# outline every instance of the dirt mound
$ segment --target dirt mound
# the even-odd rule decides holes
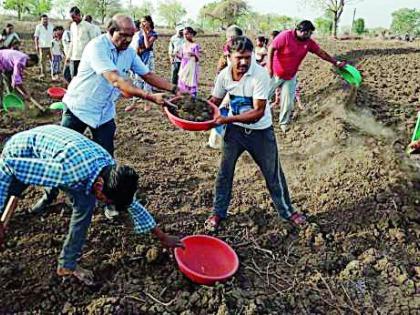
[[[240,269],[231,281],[211,287],[193,285],[177,269],[170,253],[158,248],[158,244],[149,235],[137,236],[131,230],[128,215],[123,215],[115,223],[109,223],[99,208],[95,214],[81,264],[95,272],[98,287],[85,288],[74,280],[62,282],[54,275],[56,260],[66,233],[71,210],[60,200],[43,216],[29,216],[23,212],[40,194],[38,189],[28,190],[16,216],[12,219],[5,249],[0,252],[0,313],[31,312],[110,314],[328,314],[375,313],[414,314],[420,310],[419,299],[420,276],[418,239],[420,235],[419,197],[420,181],[412,162],[403,155],[419,103],[410,99],[418,96],[418,79],[417,70],[420,65],[420,52],[402,43],[388,43],[357,41],[320,43],[328,50],[346,57],[361,70],[365,81],[358,91],[347,86],[329,71],[329,65],[312,57],[308,58],[298,76],[306,111],[296,113],[294,124],[287,134],[277,133],[282,163],[296,207],[308,214],[310,223],[300,231],[279,219],[273,207],[261,173],[247,154],[238,161],[229,218],[217,235],[233,246],[240,258]],[[205,233],[203,222],[211,210],[214,184],[220,153],[204,147],[209,133],[191,133],[182,131],[169,124],[160,111],[125,113],[123,103],[118,113],[117,160],[134,166],[141,174],[141,199],[154,214],[163,229],[179,235]],[[213,81],[216,61],[222,41],[198,39],[203,48],[201,93],[208,93]],[[158,41],[157,60],[165,60],[166,42]],[[169,65],[157,63],[158,73],[168,76]],[[20,121],[12,120],[7,123],[18,130],[35,122],[19,125]],[[52,116],[49,121],[59,121]]]

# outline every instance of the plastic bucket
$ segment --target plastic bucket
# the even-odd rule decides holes
[[[3,108],[7,111],[12,108],[16,109],[23,110],[25,109],[25,105],[23,100],[18,96],[16,94],[10,93],[3,97]]]
[[[346,81],[350,84],[359,87],[362,81],[362,78],[360,73],[356,68],[352,66],[347,64],[343,68],[339,69],[337,69],[337,73]]]

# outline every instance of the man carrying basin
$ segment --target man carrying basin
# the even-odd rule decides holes
[[[139,177],[132,167],[117,164],[109,153],[99,145],[93,142],[79,133],[71,129],[53,125],[46,125],[18,133],[7,142],[0,157],[0,215],[4,212],[7,201],[12,196],[19,196],[29,185],[60,188],[72,199],[73,205],[68,234],[59,257],[57,273],[60,277],[73,275],[86,284],[91,284],[93,280],[93,273],[78,266],[77,262],[82,256],[82,248],[85,244],[86,236],[97,200],[107,203],[114,204],[117,209],[123,211],[127,210],[132,218],[135,232],[140,233],[151,232],[161,241],[162,245],[171,248],[183,246],[177,237],[167,235],[158,228],[154,219],[151,215],[134,197],[138,184]],[[0,221],[0,246],[4,237],[4,226]]]
[[[280,216],[298,225],[305,223],[305,217],[294,209],[291,202],[286,181],[280,163],[275,135],[272,123],[271,109],[267,104],[270,79],[267,72],[262,66],[258,65],[253,57],[253,44],[249,38],[242,36],[233,38],[228,46],[229,52],[230,65],[221,71],[217,77],[214,89],[210,101],[219,106],[226,94],[230,94],[229,112],[227,117],[220,116],[215,119],[217,124],[227,124],[222,152],[222,158],[215,185],[214,214],[206,222],[207,228],[212,230],[217,228],[222,219],[226,219],[228,207],[230,203],[233,177],[237,160],[244,151],[248,151],[261,170],[263,174],[274,204]]]
[[[115,104],[121,94],[128,96],[134,96],[142,98],[160,105],[164,105],[164,93],[155,94],[149,93],[133,85],[127,76],[130,70],[139,75],[148,83],[160,89],[177,93],[177,87],[153,73],[143,64],[133,49],[129,45],[136,30],[132,18],[122,15],[115,15],[110,22],[107,29],[107,33],[97,37],[90,41],[83,52],[77,75],[71,82],[63,99],[67,108],[63,112],[61,125],[75,130],[82,133],[88,128],[92,131],[93,140],[104,148],[113,156],[114,150],[114,135],[116,130],[115,117],[116,111]],[[33,212],[41,212],[54,200],[58,193],[58,189],[47,190],[47,191],[32,209]],[[104,214],[111,219],[119,213],[109,207]]]
[[[282,132],[286,132],[289,124],[294,105],[296,86],[296,75],[301,63],[309,52],[313,53],[322,59],[329,62],[334,66],[340,68],[344,67],[346,63],[338,61],[321,48],[311,37],[312,33],[315,31],[315,27],[310,21],[304,20],[297,25],[296,29],[286,30],[277,35],[269,47],[268,52],[267,68],[271,79],[269,97],[269,101],[274,97],[276,89],[281,86],[281,109],[279,121]]]
[[[0,83],[0,101],[2,101],[3,94],[5,89],[11,89],[16,88],[20,94],[21,93],[25,100],[30,99],[30,94],[23,84],[23,76],[25,68],[34,66],[38,64],[39,60],[38,56],[35,54],[31,54],[27,55],[19,51],[10,49],[5,49],[0,51],[0,76],[1,74]]]

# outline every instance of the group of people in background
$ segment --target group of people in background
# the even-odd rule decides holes
[[[35,48],[39,56],[40,62],[40,77],[44,78],[50,65],[51,80],[55,81],[59,80],[61,76],[68,82],[77,75],[78,68],[83,51],[88,42],[101,34],[100,28],[94,24],[90,15],[85,16],[83,21],[82,14],[78,7],[72,7],[69,13],[72,21],[66,28],[60,25],[54,26],[49,20],[48,15],[41,15],[41,21],[35,28],[34,36]]]

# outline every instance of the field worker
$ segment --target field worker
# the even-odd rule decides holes
[[[164,93],[152,94],[134,86],[128,78],[129,70],[139,75],[148,83],[160,89],[177,93],[177,87],[153,73],[142,62],[134,50],[128,47],[135,31],[134,23],[130,17],[123,15],[115,15],[108,25],[108,32],[92,40],[85,48],[81,61],[78,74],[71,82],[63,99],[67,109],[63,110],[61,125],[75,130],[82,133],[89,127],[94,140],[109,152],[113,157],[114,151],[114,137],[116,129],[115,119],[116,111],[116,102],[122,93],[127,96],[136,96],[160,105],[164,104]],[[58,189],[53,189],[45,194],[34,207],[32,211],[41,212],[54,200],[58,193]],[[114,210],[108,208],[105,213],[108,218],[112,218],[119,213]]]
[[[31,54],[27,55],[19,51],[10,49],[4,49],[0,51],[0,73],[1,77],[0,80],[0,105],[2,102],[2,97],[5,89],[12,89],[17,88],[19,93],[21,93],[25,100],[28,100],[30,97],[30,93],[25,87],[23,83],[24,76],[23,76],[25,68],[35,66],[39,61],[39,57],[35,54]]]
[[[93,23],[93,19],[91,15],[86,15],[84,19],[86,22],[90,23],[95,32],[96,36],[98,36],[102,34],[101,30],[99,26]]]
[[[70,65],[71,78],[73,79],[77,74],[80,62],[83,52],[86,46],[93,38],[97,37],[97,32],[91,23],[82,20],[80,9],[77,7],[72,7],[70,10],[70,16],[73,22],[71,23],[70,30],[71,41],[69,45],[69,52],[70,58],[66,58],[65,63]]]
[[[219,106],[228,92],[230,96],[229,112],[227,117],[222,116],[216,117],[216,123],[227,125],[224,137],[224,144],[222,148],[222,156],[215,186],[214,213],[206,222],[206,227],[212,230],[216,229],[222,220],[226,219],[228,207],[231,199],[232,183],[237,160],[244,151],[248,151],[261,170],[276,209],[281,217],[300,226],[305,222],[305,217],[294,209],[291,202],[286,181],[281,167],[274,130],[272,124],[271,109],[267,104],[270,78],[265,68],[257,64],[253,55],[253,45],[250,39],[244,36],[234,37],[229,46],[229,53],[230,65],[219,73],[210,101]]]
[[[160,230],[151,214],[133,197],[138,187],[138,176],[133,168],[126,166],[118,166],[109,153],[100,146],[77,132],[70,129],[54,125],[46,125],[18,133],[8,140],[0,157],[0,214],[4,212],[5,206],[10,196],[19,196],[30,185],[36,186],[57,187],[65,191],[73,202],[69,230],[61,252],[59,256],[57,274],[62,277],[72,275],[86,284],[93,284],[93,273],[78,266],[77,262],[82,256],[82,248],[85,244],[86,236],[97,200],[107,203],[113,203],[120,211],[127,210],[131,216],[135,232],[139,233],[152,232],[165,247],[173,248],[182,245],[178,238],[167,234]],[[4,226],[0,222],[0,244],[4,242]]]
[[[49,63],[51,59],[51,47],[53,39],[53,32],[54,26],[50,23],[47,15],[43,14],[41,17],[41,23],[36,26],[34,35],[35,49],[38,54],[40,62],[40,77],[43,78],[46,74],[47,68]]]
[[[0,35],[0,49],[19,49],[19,45],[21,42],[21,40],[19,36],[15,31],[14,33],[14,25],[9,23],[8,23],[5,28]]]
[[[171,65],[171,82],[176,85],[178,84],[178,75],[181,63],[181,59],[178,54],[182,49],[184,42],[183,30],[183,26],[177,26],[176,29],[176,34],[173,35],[170,39],[168,51],[170,63]]]
[[[269,98],[271,100],[275,93],[276,88],[282,86],[281,97],[281,108],[279,121],[282,132],[286,132],[290,121],[292,111],[294,106],[294,102],[296,86],[296,74],[301,64],[308,52],[314,53],[322,59],[327,61],[340,68],[345,66],[345,62],[338,61],[321,48],[315,41],[310,38],[315,29],[314,25],[310,21],[304,20],[297,25],[296,29],[286,30],[280,33],[272,42],[268,50],[267,67],[271,80]]]

